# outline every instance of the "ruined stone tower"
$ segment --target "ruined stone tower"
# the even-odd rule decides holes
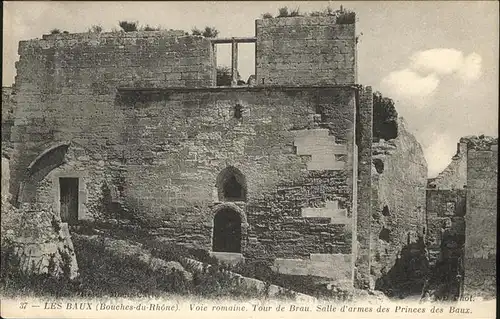
[[[356,78],[356,36],[354,19],[325,16],[277,18],[257,20],[255,38],[206,38],[173,31],[110,33],[61,34],[20,42],[15,89],[17,104],[11,138],[14,146],[11,162],[10,190],[17,202],[47,204],[71,227],[83,220],[126,219],[146,225],[151,234],[180,244],[207,250],[220,259],[231,261],[260,259],[269,261],[277,271],[288,274],[315,275],[320,274],[340,286],[352,286],[355,280],[361,287],[368,287],[370,256],[372,146],[372,91],[358,86]],[[235,85],[238,43],[256,43],[255,85]],[[233,86],[221,87],[216,86],[214,46],[231,42],[233,50]]]

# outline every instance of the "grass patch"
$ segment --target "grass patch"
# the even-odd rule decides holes
[[[19,272],[19,261],[15,255],[7,249],[2,251],[2,269],[0,277],[0,287],[2,295],[14,297],[19,296],[81,297],[85,298],[94,297],[165,297],[174,295],[179,296],[198,296],[208,298],[260,298],[265,297],[264,293],[246,285],[228,273],[227,269],[223,267],[206,267],[199,269],[185,265],[186,270],[190,271],[192,275],[192,281],[186,278],[181,270],[173,270],[169,274],[161,270],[153,271],[146,262],[129,257],[110,253],[98,242],[89,240],[84,236],[73,236],[73,242],[79,266],[80,276],[74,282],[64,278],[55,278],[46,274],[42,275],[23,274]],[[181,259],[185,256],[180,249],[169,251],[152,248],[156,255],[165,257],[169,260]],[[104,236],[101,240],[108,240]]]

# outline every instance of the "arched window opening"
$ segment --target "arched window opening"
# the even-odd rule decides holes
[[[389,216],[390,214],[389,209],[387,205],[384,205],[382,212],[382,215],[385,216]]]
[[[246,183],[244,175],[235,167],[228,167],[222,170],[217,178],[217,183],[218,195],[219,201],[227,201],[231,202],[238,201],[246,201]]]
[[[216,213],[214,218],[213,239],[213,252],[228,252],[241,253],[241,217],[237,212],[229,208],[225,208]]]

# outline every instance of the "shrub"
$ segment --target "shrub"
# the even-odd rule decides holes
[[[200,36],[202,35],[202,31],[195,27],[195,29],[194,27],[191,31],[193,36]]]
[[[297,8],[291,11],[289,16],[292,17],[301,16],[300,11],[300,10],[297,6]]]
[[[195,36],[203,36],[207,38],[214,38],[218,36],[219,32],[215,27],[212,27],[206,26],[203,31],[197,28],[196,27],[192,28],[192,35]]]
[[[103,29],[101,25],[93,25],[89,28],[88,32],[91,33],[100,33],[104,30]]]
[[[204,31],[202,35],[207,38],[214,38],[218,36],[219,32],[215,27],[210,27],[206,26]]]
[[[309,12],[309,16],[331,16],[336,17],[336,23],[339,24],[351,24],[355,23],[355,12],[350,11],[345,9],[341,6],[339,10],[335,10],[328,6],[328,7],[321,11],[314,11],[310,13]]]
[[[61,30],[56,28],[55,28],[51,30],[50,33],[51,34],[60,34],[61,32]]]
[[[396,138],[398,135],[398,125],[397,121],[398,117],[394,102],[392,99],[385,97],[379,92],[375,92],[373,95],[373,138],[376,142],[380,139],[388,140]]]
[[[162,29],[159,27],[152,27],[148,25],[147,25],[141,29],[143,30],[141,31],[159,31]]]
[[[262,16],[263,19],[268,19],[273,18],[273,15],[270,13],[264,13]]]
[[[356,17],[355,12],[349,11],[345,10],[347,11],[340,10],[337,15],[336,22],[338,24],[351,24],[355,23],[355,19]]]
[[[230,86],[232,81],[231,70],[228,66],[217,67],[216,84],[218,86]]]
[[[119,25],[123,31],[127,32],[131,32],[138,31],[138,22],[120,21],[119,20]]]
[[[278,11],[278,16],[276,17],[287,17],[289,16],[288,7],[284,6],[286,7],[279,8]]]

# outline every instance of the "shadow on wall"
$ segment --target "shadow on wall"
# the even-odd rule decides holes
[[[389,297],[396,297],[403,298],[414,295],[421,295],[425,284],[426,279],[429,273],[429,266],[423,237],[419,237],[416,243],[409,243],[402,248],[393,267],[375,282],[375,289],[382,291]]]
[[[442,235],[442,240],[439,259],[434,266],[430,265],[426,246],[424,240],[420,235],[416,243],[409,243],[403,247],[394,265],[389,271],[376,281],[375,289],[383,291],[387,296],[392,297],[404,298],[408,296],[419,296],[443,301],[450,300],[457,300],[460,296],[462,291],[464,270],[463,267],[463,250],[464,236],[449,229],[445,229]]]

